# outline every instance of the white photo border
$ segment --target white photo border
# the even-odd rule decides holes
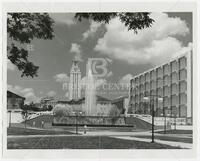
[[[140,159],[172,159],[176,160],[181,159],[195,159],[197,156],[197,143],[199,134],[197,129],[199,129],[199,123],[198,119],[200,111],[197,108],[199,104],[197,104],[197,73],[199,73],[197,66],[197,6],[196,2],[190,2],[186,1],[178,3],[172,2],[156,2],[112,3],[67,3],[63,2],[57,3],[45,3],[47,2],[38,3],[30,2],[28,3],[23,2],[17,3],[3,3],[2,20],[3,18],[2,28],[3,26],[2,39],[3,48],[2,61],[2,69],[3,73],[2,84],[3,103],[2,110],[2,126],[3,134],[2,138],[3,148],[2,150],[3,158],[11,158],[15,159],[19,158],[24,159],[38,158],[39,159],[46,158],[56,159],[61,158],[65,159],[69,158],[84,159],[110,159],[119,158],[131,159],[135,158]],[[193,149],[185,149],[177,150],[163,149],[149,150],[145,149],[141,150],[142,149],[106,150],[70,150],[66,149],[60,150],[53,149],[45,150],[29,149],[31,150],[8,150],[7,147],[7,108],[6,104],[7,79],[7,37],[6,16],[8,12],[78,12],[110,12],[112,11],[123,12],[127,11],[132,12],[146,12],[144,11],[153,12],[193,12],[193,108]]]

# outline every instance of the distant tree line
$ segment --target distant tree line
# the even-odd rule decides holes
[[[32,101],[29,105],[25,104],[26,105],[23,105],[21,109],[25,111],[29,111],[27,110],[32,111],[50,111],[54,108],[53,107],[52,105],[45,105],[41,107],[36,106]]]

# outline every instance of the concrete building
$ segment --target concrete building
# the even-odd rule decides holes
[[[7,91],[7,108],[8,110],[12,110],[21,109],[21,108],[24,104],[24,102],[25,98],[14,93],[10,91]]]
[[[81,73],[78,65],[78,61],[77,60],[73,60],[73,62],[70,73],[70,77],[69,90],[69,99],[72,100],[72,99],[76,100],[81,98]]]
[[[142,73],[134,77],[130,82],[129,105],[129,113],[136,114],[150,114],[150,101],[148,102],[144,102],[144,96],[156,95],[163,98],[163,102],[160,102],[155,98],[151,103],[154,102],[155,117],[167,116],[171,117],[184,118],[188,124],[192,124],[192,51],[188,51],[180,56],[168,62],[149,70]]]
[[[24,102],[25,98],[18,95],[10,91],[7,91],[7,126],[11,125],[11,123],[19,123],[23,121],[22,111],[24,110],[21,109],[24,104]]]
[[[46,98],[42,98],[40,104],[40,108],[42,108],[44,106],[49,106],[50,105],[54,108],[58,101],[58,99],[53,97],[44,97]]]

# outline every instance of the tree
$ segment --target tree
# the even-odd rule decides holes
[[[61,117],[73,115],[72,114],[73,111],[71,106],[69,105],[67,105],[57,104],[53,110],[54,115],[57,117]]]
[[[22,110],[27,111],[27,110],[34,111],[41,111],[41,109],[36,106],[36,103],[35,105],[32,101],[30,104],[26,104],[22,106]]]
[[[121,113],[117,106],[115,105],[113,105],[109,113],[109,116],[112,117],[119,117]]]
[[[31,61],[28,60],[28,51],[25,47],[25,45],[27,45],[31,43],[31,42],[34,38],[41,39],[52,39],[53,37],[53,25],[54,21],[51,19],[47,13],[8,13],[7,18],[7,31],[9,39],[9,44],[7,48],[7,56],[10,61],[15,65],[17,66],[18,70],[22,72],[21,77],[25,76],[29,77],[29,76],[33,77],[38,76],[37,73],[39,66],[34,65]]]
[[[103,23],[109,23],[110,20],[116,17],[118,17],[121,22],[124,23],[125,26],[128,27],[128,30],[134,30],[135,33],[139,32],[137,31],[146,28],[151,27],[151,26],[154,21],[154,20],[149,17],[149,14],[151,13],[145,12],[119,12],[121,13],[114,12],[110,12],[108,13],[77,13],[75,14],[75,18],[80,21],[82,21],[82,19],[88,19],[92,20],[96,22]]]
[[[53,107],[52,105],[48,105],[47,110],[50,111],[54,108]]]

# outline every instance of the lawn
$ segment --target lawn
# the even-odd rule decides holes
[[[10,135],[48,135],[63,134],[74,134],[68,131],[59,131],[55,129],[47,130],[48,129],[43,130],[37,129],[32,129],[17,127],[11,127],[7,128],[7,134]]]
[[[187,143],[192,143],[193,142],[192,138],[188,138],[178,137],[162,136],[155,136],[155,139],[163,140],[168,141],[180,142]],[[133,136],[135,137],[142,138],[146,138],[151,139],[151,136],[143,136],[139,135],[141,136]]]
[[[106,136],[58,136],[56,137],[35,137],[29,138],[31,137],[23,138],[8,138],[8,143],[7,145],[8,149],[180,149],[180,147],[175,147],[167,145],[155,143],[150,143],[131,140],[126,140],[114,138]]]

